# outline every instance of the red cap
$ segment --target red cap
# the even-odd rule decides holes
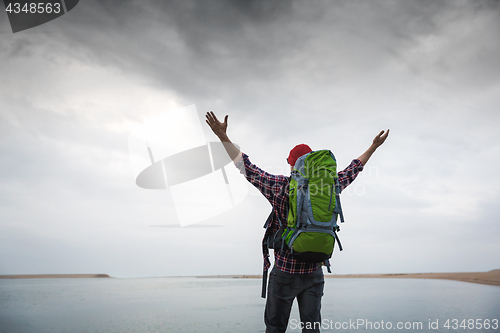
[[[300,144],[296,146],[290,151],[289,157],[287,158],[287,162],[292,166],[294,166],[298,158],[310,152],[312,152],[312,150],[308,145],[304,144]]]

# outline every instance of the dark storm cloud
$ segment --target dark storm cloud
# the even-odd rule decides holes
[[[230,2],[226,4],[221,2],[158,2],[128,1],[126,2],[90,2],[73,19],[77,23],[65,31],[68,45],[77,47],[83,58],[109,66],[115,66],[125,71],[133,71],[152,77],[169,88],[173,88],[187,95],[193,95],[209,91],[213,85],[206,85],[206,79],[217,80],[218,85],[241,74],[241,70],[248,72],[250,68],[241,68],[240,65],[252,61],[257,64],[254,54],[268,54],[275,46],[262,36],[251,36],[256,33],[245,29],[261,24],[266,25],[287,13],[286,6],[260,3]]]
[[[58,23],[69,53],[80,60],[118,69],[124,72],[137,75],[146,81],[176,92],[188,102],[209,103],[222,98],[235,107],[254,111],[264,104],[270,104],[274,108],[283,100],[293,100],[298,106],[297,95],[305,99],[305,104],[331,95],[331,89],[348,85],[361,78],[356,75],[370,76],[373,71],[392,62],[412,70],[418,75],[445,71],[450,66],[449,59],[442,54],[432,55],[433,64],[407,58],[409,53],[425,59],[427,50],[422,50],[422,41],[438,37],[452,23],[463,20],[464,24],[493,10],[498,14],[496,3],[491,1],[467,2],[443,1],[338,1],[333,3],[326,1],[305,2],[295,1],[215,1],[85,1],[70,18],[72,25],[62,20]],[[497,64],[492,56],[499,50],[498,43],[492,40],[496,33],[485,36],[490,49],[473,56],[492,65]],[[469,71],[473,75],[478,64],[465,62],[464,66],[472,67]],[[273,97],[268,96],[268,91],[273,91]],[[311,91],[324,92],[309,95]],[[386,82],[391,82],[390,73]]]
[[[290,66],[300,66],[310,73],[309,78],[298,68],[297,77],[308,80],[332,74],[332,63],[348,57],[351,63],[361,65],[367,61],[371,64],[382,61],[376,54],[365,54],[371,45],[381,41],[379,48],[386,48],[392,53],[401,41],[407,42],[419,34],[430,33],[435,25],[434,18],[440,14],[440,8],[402,4],[390,2],[388,6],[379,7],[371,2],[338,2],[334,7],[325,2],[316,2],[311,9],[307,3],[298,2],[230,1],[186,1],[158,2],[131,1],[119,2],[89,2],[70,18],[75,24],[62,30],[70,47],[75,46],[80,54],[74,54],[108,66],[116,66],[125,71],[134,71],[153,78],[158,82],[189,97],[212,94],[221,89],[231,88],[236,80],[240,85],[249,82],[264,82],[288,75]],[[353,40],[345,40],[344,33],[352,33]],[[337,66],[353,66],[337,62]],[[380,14],[373,19],[373,10]],[[387,35],[380,35],[380,28]]]

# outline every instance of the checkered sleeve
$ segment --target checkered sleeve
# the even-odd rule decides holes
[[[274,208],[276,201],[276,196],[283,191],[283,184],[288,182],[286,177],[282,175],[274,175],[267,172],[261,169],[251,162],[246,154],[242,154],[242,158],[235,162],[235,165],[251,184],[255,186],[268,200]]]
[[[354,159],[347,168],[339,172],[338,171],[338,176],[339,182],[341,189],[341,191],[351,184],[356,178],[359,173],[363,170],[364,166],[360,160],[356,159]]]

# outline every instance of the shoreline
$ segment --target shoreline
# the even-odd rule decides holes
[[[324,274],[325,278],[329,279],[342,278],[401,278],[424,279],[441,279],[450,280],[496,286],[500,286],[500,268],[486,272],[464,272],[442,273],[403,273],[381,274]],[[29,279],[80,278],[113,278],[107,274],[27,274],[25,275],[0,275],[0,279]],[[228,278],[251,279],[261,279],[263,275],[208,275],[204,276],[184,276],[182,277],[207,278]],[[173,278],[171,277],[165,276],[165,278]]]
[[[105,274],[29,274],[25,275],[0,275],[0,279],[35,279],[56,278],[111,278],[109,275]]]
[[[441,279],[450,280],[473,283],[496,286],[500,286],[500,268],[486,272],[462,272],[440,273],[405,273],[383,274],[324,274],[325,278],[329,279],[342,278],[387,278],[436,279]],[[262,278],[262,275],[218,275],[216,276],[197,276],[197,278]]]

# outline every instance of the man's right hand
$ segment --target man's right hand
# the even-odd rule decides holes
[[[227,123],[228,115],[225,116],[223,123],[218,120],[214,113],[211,111],[206,113],[206,121],[214,133],[220,140],[223,144],[228,154],[233,161],[241,155],[239,148],[234,145],[228,137],[226,132],[228,124]]]
[[[222,139],[227,137],[226,131],[227,129],[228,124],[227,123],[228,115],[225,116],[224,121],[225,122],[220,122],[212,111],[206,113],[206,121],[216,136],[220,138],[222,141]]]

